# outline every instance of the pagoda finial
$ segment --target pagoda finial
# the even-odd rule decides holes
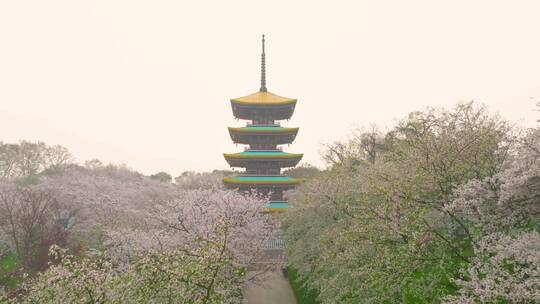
[[[266,83],[266,78],[265,59],[265,36],[263,33],[262,38],[262,45],[261,64],[261,83],[260,92],[267,92]]]

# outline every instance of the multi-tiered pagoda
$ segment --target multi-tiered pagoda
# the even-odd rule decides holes
[[[247,96],[231,99],[232,111],[236,119],[249,120],[245,127],[228,127],[230,136],[234,143],[248,145],[243,152],[223,155],[230,166],[246,169],[239,176],[223,178],[223,182],[229,188],[238,189],[243,192],[253,190],[260,194],[269,195],[270,200],[267,204],[268,211],[283,211],[290,207],[287,201],[283,200],[283,192],[293,188],[301,182],[301,180],[280,174],[282,169],[296,166],[304,154],[284,153],[279,145],[291,144],[297,135],[299,128],[282,127],[278,121],[291,119],[297,100],[279,96],[268,91],[266,87],[265,62],[265,42],[263,34],[262,45],[261,70],[261,86],[259,91]]]

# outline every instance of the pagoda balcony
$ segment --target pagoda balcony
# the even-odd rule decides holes
[[[281,168],[294,167],[299,163],[303,156],[303,154],[290,153],[279,151],[246,151],[244,152],[229,154],[224,154],[224,157],[231,167],[254,168]]]
[[[275,171],[271,172],[251,171],[246,171],[242,173],[240,173],[240,176],[277,176],[281,176],[281,172]],[[277,169],[280,171],[282,170]]]
[[[253,152],[270,152],[283,151],[282,147],[277,147],[274,149],[254,149],[250,147],[245,147],[244,150],[246,152],[252,151]]]
[[[242,176],[228,177],[224,178],[223,181],[227,188],[246,190],[255,188],[259,191],[263,193],[269,193],[274,191],[278,191],[280,193],[287,190],[292,189],[303,181],[299,179],[286,176],[254,176],[240,175]]]
[[[272,201],[267,202],[266,207],[268,212],[282,212],[286,211],[291,208],[291,205],[286,201],[276,201],[270,200]]]
[[[252,121],[252,123],[248,123],[247,122],[246,127],[280,127],[281,125],[280,123],[275,121],[273,122],[264,123],[262,122]]]
[[[232,127],[228,128],[231,139],[234,143],[243,144],[270,145],[291,144],[296,137],[299,130],[299,128],[288,128],[276,126],[261,126],[259,125],[255,126],[250,126],[238,128]]]

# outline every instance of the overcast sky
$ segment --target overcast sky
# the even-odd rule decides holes
[[[163,170],[176,175],[185,170],[203,171],[228,168],[221,153],[239,151],[230,140],[226,127],[245,124],[232,118],[229,99],[253,93],[259,89],[260,34],[267,34],[267,87],[272,93],[299,99],[293,119],[281,125],[301,127],[296,140],[286,151],[305,153],[304,160],[315,165],[322,165],[319,155],[321,144],[346,137],[352,128],[375,124],[387,129],[408,113],[428,106],[449,108],[459,101],[472,100],[487,104],[491,110],[526,127],[533,127],[540,116],[534,104],[540,100],[540,1],[312,1],[179,1],[89,0],[41,1],[0,1],[0,141],[15,142],[22,139],[43,141],[68,147],[80,162],[95,157],[107,163],[124,163],[136,170],[148,174]]]

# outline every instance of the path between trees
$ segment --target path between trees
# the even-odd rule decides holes
[[[263,284],[257,285],[251,284],[246,287],[244,304],[296,304],[297,302],[291,287],[287,279],[282,276],[281,272],[271,272],[266,274],[262,280]]]

